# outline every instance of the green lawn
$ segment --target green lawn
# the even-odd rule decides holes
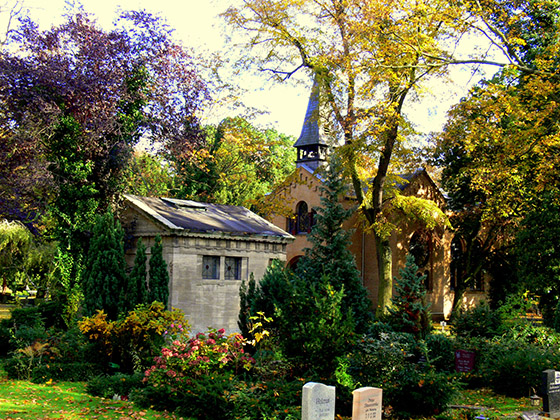
[[[488,389],[476,389],[474,390],[462,390],[453,400],[451,405],[456,406],[463,406],[468,407],[479,415],[492,419],[503,419],[505,418],[516,419],[520,416],[522,412],[537,411],[543,407],[531,407],[529,397],[517,399],[503,396],[494,393]],[[461,410],[458,408],[452,411]]]
[[[77,419],[116,419],[120,420],[137,419],[182,419],[172,414],[150,410],[143,410],[136,408],[131,402],[109,400],[90,396],[85,392],[86,384],[82,382],[56,382],[44,384],[35,384],[27,381],[15,380],[8,380],[0,367],[0,420],[16,420],[20,419],[39,420],[62,419],[66,420]],[[461,419],[474,418],[472,414],[481,415],[490,419],[517,419],[523,411],[532,411],[536,409],[531,407],[529,398],[514,399],[495,394],[486,388],[476,390],[462,390],[450,403],[457,408],[446,411],[446,417],[453,419]],[[468,411],[471,416],[464,416]]]
[[[118,419],[122,420],[133,419],[179,419],[175,415],[150,410],[144,410],[136,409],[130,402],[108,400],[89,396],[85,391],[85,383],[76,383],[66,382],[47,384],[35,384],[26,381],[8,380],[4,378],[0,380],[0,419],[6,420],[27,419],[32,420],[63,419],[67,420],[74,419]]]

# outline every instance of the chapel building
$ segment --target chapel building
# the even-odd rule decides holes
[[[311,245],[307,238],[314,223],[315,208],[320,206],[322,178],[320,168],[327,163],[329,147],[337,146],[329,144],[326,130],[322,127],[319,103],[319,88],[316,82],[312,89],[301,134],[294,146],[297,150],[296,170],[290,185],[274,193],[277,199],[279,195],[289,208],[289,216],[277,214],[270,216],[270,222],[294,236],[296,240],[286,245],[286,259],[288,266],[294,267],[299,259]],[[393,278],[398,277],[400,269],[404,267],[407,254],[413,255],[421,273],[426,275],[425,280],[427,299],[431,304],[431,310],[434,320],[449,319],[452,309],[454,286],[459,276],[464,275],[459,265],[465,249],[463,241],[452,232],[441,228],[431,232],[418,223],[411,223],[401,218],[396,218],[392,221],[400,228],[390,236],[390,244],[392,251],[392,266]],[[352,230],[350,250],[354,256],[363,283],[372,301],[372,308],[376,307],[379,276],[374,235],[364,228],[357,212],[345,223],[343,228]],[[431,200],[443,209],[446,202],[445,196],[424,168],[400,176],[402,180],[398,186],[402,195],[412,195]],[[489,280],[481,275],[477,280],[475,287],[465,293],[463,300],[464,306],[471,306],[486,298]],[[343,198],[345,206],[350,207],[356,205],[355,197],[349,195]]]

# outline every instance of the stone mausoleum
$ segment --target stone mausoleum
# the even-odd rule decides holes
[[[209,327],[224,328],[229,331],[236,331],[239,308],[239,289],[243,280],[248,280],[251,273],[259,280],[273,259],[285,260],[287,245],[295,238],[283,230],[243,207],[202,203],[186,200],[125,195],[125,207],[120,221],[132,232],[135,239],[141,238],[147,249],[148,255],[157,235],[162,237],[163,255],[168,265],[170,280],[169,288],[170,292],[169,303],[172,307],[184,310],[193,332],[204,331]],[[127,253],[127,264],[132,267],[136,250],[133,246]]]

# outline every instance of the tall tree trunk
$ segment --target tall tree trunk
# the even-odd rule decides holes
[[[459,313],[461,309],[464,295],[467,288],[465,283],[462,281],[456,285],[454,292],[453,302],[452,306],[451,317],[452,319],[456,317]]]
[[[378,288],[378,295],[376,311],[376,318],[382,316],[388,313],[388,308],[391,304],[393,284],[392,283],[392,250],[388,239],[384,239],[376,234],[375,236],[378,266],[379,281]]]

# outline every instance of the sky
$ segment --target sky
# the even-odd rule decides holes
[[[143,9],[162,16],[175,31],[176,38],[181,40],[184,45],[192,48],[198,53],[220,52],[226,57],[232,46],[225,42],[225,23],[218,15],[227,9],[232,0],[80,0],[86,11],[92,13],[102,27],[109,29],[119,10]],[[275,83],[267,82],[265,78],[246,75],[241,82],[248,91],[243,97],[243,101],[248,105],[267,112],[255,121],[258,125],[275,127],[280,132],[298,137],[300,133],[311,87],[311,80],[304,84]],[[441,130],[446,119],[446,113],[450,106],[458,102],[466,92],[467,88],[477,81],[467,71],[456,71],[451,78],[456,82],[452,85],[434,85],[421,102],[408,104],[409,117],[419,130],[426,133]],[[30,15],[39,24],[41,29],[47,29],[54,24],[62,23],[68,0],[22,0]],[[209,123],[231,115],[222,115],[218,112],[209,117]]]

